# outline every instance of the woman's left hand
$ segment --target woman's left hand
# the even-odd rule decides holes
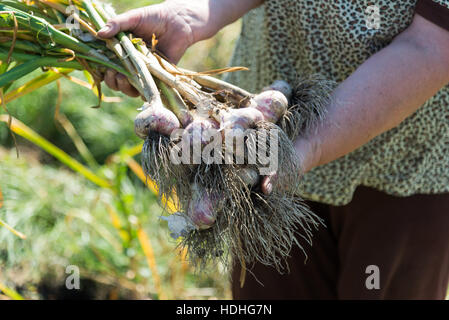
[[[315,167],[320,163],[320,159],[321,151],[319,147],[319,143],[315,142],[317,141],[316,137],[313,139],[305,137],[303,138],[298,138],[294,143],[295,150],[296,152],[300,170],[297,174],[300,175],[305,173],[309,171]],[[290,186],[283,186],[282,181],[279,181],[279,177],[275,171],[274,173],[263,178],[261,184],[262,192],[267,195],[271,194],[274,188],[283,190],[284,189],[286,190],[292,187]]]

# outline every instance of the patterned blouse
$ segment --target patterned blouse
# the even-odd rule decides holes
[[[243,19],[242,31],[234,53],[232,64],[250,67],[250,71],[230,74],[227,80],[255,93],[278,78],[294,83],[296,74],[317,73],[338,83],[344,80],[369,57],[390,43],[392,39],[410,25],[415,12],[438,25],[449,30],[449,0],[403,0],[399,1],[383,0],[372,1],[362,0],[266,0],[264,5],[248,13]],[[304,176],[300,194],[306,199],[334,205],[343,205],[350,202],[354,191],[358,185],[369,186],[396,196],[406,196],[418,193],[431,194],[449,192],[449,85],[442,89],[419,109],[398,126],[382,134],[353,152],[328,164],[313,169]]]

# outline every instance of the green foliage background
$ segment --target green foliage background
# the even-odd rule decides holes
[[[54,158],[22,138],[18,137],[20,157],[16,157],[13,141],[6,125],[0,122],[0,187],[5,201],[0,209],[0,219],[27,236],[25,240],[20,239],[4,228],[0,228],[0,284],[17,291],[25,298],[55,298],[74,297],[115,299],[120,298],[230,298],[227,275],[214,269],[199,276],[182,264],[175,250],[176,243],[170,240],[165,224],[158,219],[163,212],[156,202],[155,196],[130,171],[120,156],[122,151],[141,142],[133,133],[133,120],[142,101],[138,99],[132,99],[104,87],[105,95],[122,97],[122,103],[104,103],[100,109],[90,108],[98,103],[96,96],[90,90],[61,79],[62,97],[61,111],[72,123],[101,167],[95,169],[116,184],[118,192],[99,188],[58,162]],[[55,106],[58,94],[57,87],[54,83],[7,104],[11,115],[18,119],[79,161],[83,161],[70,138],[54,121]],[[199,71],[223,67],[227,65],[240,29],[238,22],[225,29],[212,39],[197,44],[189,49],[180,65]],[[164,296],[161,297],[136,235],[138,227],[137,222],[147,233],[153,247]],[[80,268],[82,280],[82,289],[79,293],[68,292],[64,287],[65,267],[73,264]],[[134,1],[112,0],[113,5],[119,12],[160,1]],[[123,230],[115,228],[111,220],[111,208],[118,214]],[[37,75],[39,71],[13,85],[16,87]],[[0,299],[8,296],[0,288]],[[76,72],[74,76],[82,78],[82,73]]]

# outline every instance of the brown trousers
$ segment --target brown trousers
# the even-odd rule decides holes
[[[326,226],[315,232],[312,246],[304,243],[308,258],[295,246],[288,261],[291,273],[282,275],[273,268],[257,264],[247,274],[244,287],[239,286],[240,267],[234,267],[232,287],[234,299],[442,299],[446,297],[449,280],[449,194],[429,195],[415,195],[408,197],[395,197],[367,187],[358,187],[350,204],[337,207],[309,201],[310,208],[325,221]]]

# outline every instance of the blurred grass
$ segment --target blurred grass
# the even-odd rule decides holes
[[[97,104],[97,97],[87,89],[62,78],[61,83],[60,111],[72,125],[99,166],[91,169],[114,184],[111,189],[100,188],[67,168],[30,142],[18,137],[20,157],[16,159],[13,141],[5,124],[0,124],[0,219],[12,228],[24,234],[28,238],[22,239],[0,226],[0,297],[17,298],[16,293],[27,298],[51,298],[72,297],[63,286],[66,265],[77,265],[81,269],[82,290],[76,297],[116,299],[121,298],[166,298],[179,299],[202,298],[231,298],[226,275],[214,269],[203,275],[195,275],[182,259],[183,255],[175,251],[176,243],[170,239],[166,225],[159,220],[162,210],[156,202],[156,198],[139,179],[137,160],[123,154],[125,149],[140,143],[133,130],[133,120],[141,103],[141,99],[132,99],[103,87],[107,96],[119,96],[123,101],[119,103],[104,103],[100,109],[89,108]],[[58,98],[57,83],[53,83],[7,104],[10,113],[73,158],[86,165],[73,140],[54,119]],[[216,37],[197,44],[188,50],[179,65],[198,71],[220,68],[228,64],[240,26],[238,22],[221,31]],[[112,0],[113,5],[119,12],[160,1],[132,1]],[[41,73],[37,71],[15,84],[11,91]],[[73,76],[84,78],[82,72],[73,72]]]

